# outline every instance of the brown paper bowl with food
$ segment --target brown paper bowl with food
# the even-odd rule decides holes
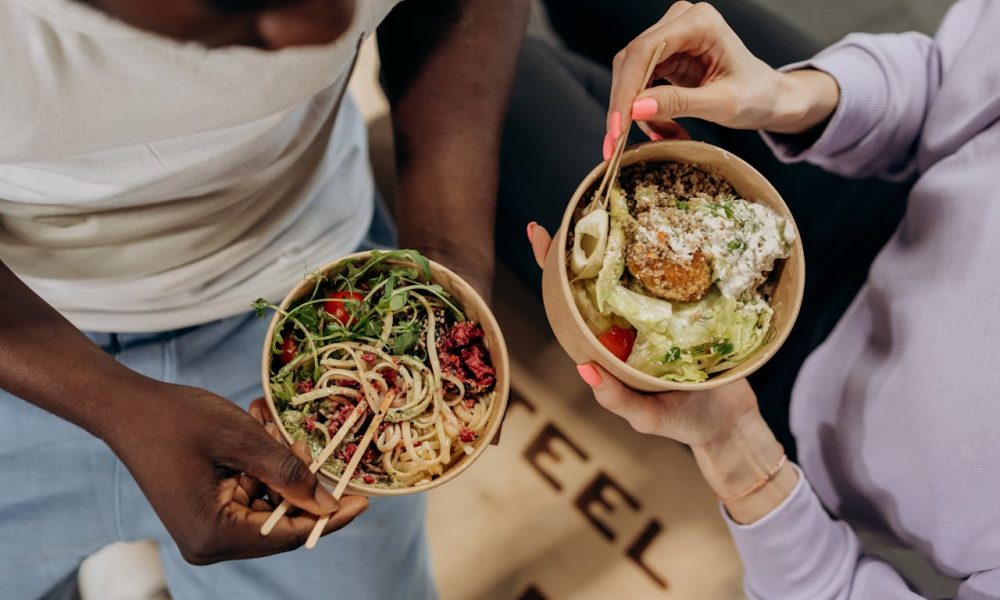
[[[473,454],[460,454],[441,475],[426,483],[400,488],[382,488],[352,481],[347,487],[347,493],[368,496],[401,496],[423,492],[437,487],[455,478],[479,458],[499,431],[508,400],[510,383],[510,368],[507,348],[500,328],[488,305],[471,286],[451,270],[436,262],[430,260],[431,280],[451,295],[456,305],[462,309],[468,319],[479,322],[485,333],[485,344],[496,372],[495,398],[484,432],[475,442],[475,448]],[[293,439],[282,424],[269,386],[272,339],[281,314],[276,312],[267,331],[262,355],[261,370],[265,400],[272,418],[279,428],[282,437],[287,444],[292,445]],[[284,299],[279,306],[284,311],[296,300],[312,291],[315,280],[307,276]],[[364,261],[371,257],[371,252],[358,252],[331,262],[318,269],[319,273],[327,274],[350,261]],[[324,467],[318,471],[319,480],[332,491],[340,479]]]
[[[588,329],[572,297],[566,260],[567,239],[576,211],[586,205],[585,194],[605,174],[606,161],[593,169],[577,188],[570,201],[546,258],[542,284],[544,304],[549,322],[559,343],[576,363],[595,362],[633,389],[650,392],[677,390],[703,390],[717,387],[748,376],[768,361],[788,337],[800,309],[804,288],[805,266],[802,245],[796,228],[796,240],[792,247],[790,256],[777,264],[770,301],[773,312],[772,328],[765,342],[741,363],[729,369],[712,375],[704,382],[676,382],[664,380],[644,373],[619,360],[608,351]],[[622,166],[643,162],[678,162],[692,165],[725,178],[742,198],[768,206],[794,224],[792,214],[774,187],[755,169],[732,153],[706,143],[691,141],[660,141],[640,144],[624,150],[621,161]]]

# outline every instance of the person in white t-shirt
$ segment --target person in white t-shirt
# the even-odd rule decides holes
[[[75,569],[86,555],[114,540],[151,538],[159,541],[170,592],[175,598],[260,597],[430,598],[436,596],[428,567],[421,497],[374,500],[359,498],[332,499],[298,457],[273,440],[244,409],[259,393],[258,357],[265,323],[249,315],[249,301],[260,296],[277,300],[310,268],[359,248],[393,244],[413,248],[455,269],[488,297],[493,269],[493,233],[500,129],[527,14],[526,0],[450,0],[434,2],[383,0],[0,0],[0,360],[0,467],[6,490],[0,502],[0,598],[52,597],[71,588]],[[398,239],[375,199],[362,119],[344,92],[360,43],[377,30],[396,139],[398,171]],[[328,533],[358,520],[310,553],[277,554],[301,545],[318,514],[335,511]],[[267,485],[305,512],[284,518],[268,537],[258,535],[272,504],[261,498]]]

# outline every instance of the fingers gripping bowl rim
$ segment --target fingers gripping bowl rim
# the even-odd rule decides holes
[[[400,496],[423,492],[437,487],[455,478],[479,458],[499,431],[509,396],[510,374],[508,351],[500,328],[488,305],[471,286],[451,270],[436,262],[430,260],[431,282],[438,285],[451,296],[452,300],[465,314],[469,320],[478,322],[484,330],[484,341],[496,372],[493,398],[484,432],[473,442],[474,450],[471,454],[460,453],[442,473],[429,481],[406,487],[391,488],[369,485],[353,480],[348,484],[347,493],[369,496]],[[272,419],[278,427],[282,438],[288,446],[295,441],[283,423],[270,386],[272,362],[272,343],[282,313],[274,312],[265,336],[261,362],[261,374],[265,400]],[[308,275],[286,295],[279,305],[280,310],[286,310],[296,301],[312,292],[316,284],[314,275]],[[349,263],[369,260],[374,252],[366,251],[352,254],[330,262],[313,272],[324,274],[338,271]],[[340,479],[324,465],[317,473],[320,481],[332,491]],[[408,263],[395,260],[391,263],[403,266],[414,266]]]
[[[606,173],[607,161],[596,166],[584,179],[574,193],[565,211],[546,258],[542,281],[543,298],[548,319],[558,342],[576,363],[595,362],[633,389],[650,392],[678,390],[704,390],[718,387],[748,376],[766,363],[778,350],[787,338],[800,310],[804,289],[805,267],[803,249],[792,214],[774,187],[757,171],[747,163],[729,152],[706,143],[691,141],[659,141],[643,143],[629,148],[622,155],[621,166],[637,163],[674,162],[688,164],[716,174],[728,181],[740,196],[768,207],[790,222],[796,233],[790,256],[779,263],[774,272],[774,286],[770,303],[774,313],[771,330],[763,344],[740,363],[701,382],[685,382],[669,381],[641,372],[615,357],[588,328],[573,298],[566,258],[569,232],[573,225],[577,210],[587,204],[587,192]]]

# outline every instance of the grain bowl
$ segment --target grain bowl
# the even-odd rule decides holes
[[[560,344],[576,363],[595,362],[634,389],[645,391],[692,390],[713,388],[747,376],[768,361],[788,337],[801,305],[804,286],[804,255],[793,217],[777,191],[759,172],[733,154],[708,144],[691,141],[664,141],[639,144],[622,153],[621,172],[609,194],[591,202],[608,162],[596,166],[574,192],[547,256],[543,277],[543,296],[548,319]]]

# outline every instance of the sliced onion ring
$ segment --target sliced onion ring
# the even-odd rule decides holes
[[[607,243],[609,232],[609,215],[606,210],[598,208],[577,221],[574,227],[574,236],[573,247],[570,258],[570,268],[579,280],[596,276],[600,270]]]

